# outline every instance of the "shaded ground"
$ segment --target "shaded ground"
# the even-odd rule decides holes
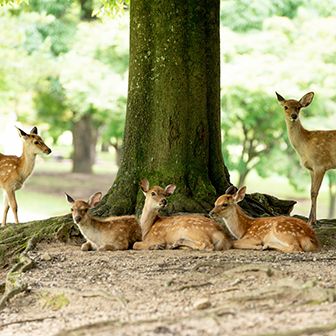
[[[0,335],[188,335],[283,335],[325,335],[336,335],[336,266],[336,250],[324,248],[321,252],[314,254],[283,254],[272,251],[245,251],[233,250],[222,252],[176,251],[159,251],[81,252],[79,246],[58,243],[43,244],[28,254],[36,263],[36,267],[21,276],[29,285],[29,293],[17,295],[0,314]]]

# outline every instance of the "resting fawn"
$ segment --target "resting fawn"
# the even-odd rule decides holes
[[[168,217],[158,217],[159,210],[167,205],[166,197],[170,196],[175,190],[176,186],[171,184],[167,185],[164,189],[158,186],[150,188],[148,180],[142,180],[140,184],[142,190],[146,198],[140,221],[140,225],[142,230],[142,237],[143,241],[135,243],[133,248],[137,250],[150,249],[161,249],[182,248],[186,247],[191,249],[206,250],[225,250],[231,248],[231,243],[225,234],[222,227],[213,220],[204,216],[197,214],[175,215]]]
[[[301,109],[308,106],[312,101],[314,96],[314,92],[309,92],[302,97],[299,101],[292,99],[287,100],[277,93],[276,94],[278,100],[283,107],[285,112],[285,118],[290,141],[300,158],[302,165],[309,170],[311,177],[311,207],[308,222],[311,225],[315,224],[316,220],[316,204],[319,191],[325,172],[330,169],[336,168],[336,130],[326,131],[316,130],[318,131],[307,131],[302,125],[299,119],[299,114]]]
[[[15,223],[18,224],[19,222],[17,213],[18,207],[15,195],[15,191],[21,188],[26,180],[32,173],[35,163],[36,155],[41,153],[50,154],[51,150],[44,142],[38,134],[38,130],[35,126],[29,134],[18,128],[19,135],[23,141],[23,151],[21,157],[0,154],[0,186],[4,191],[4,208],[3,213],[2,226],[5,226],[9,207],[12,209],[14,216]]]
[[[88,202],[81,200],[74,200],[70,195],[66,194],[67,201],[72,205],[71,211],[74,222],[77,226],[87,241],[81,246],[81,251],[98,250],[125,250],[132,246],[133,243],[141,239],[141,230],[135,216],[117,216],[102,218],[95,217],[90,214],[89,210],[94,207],[101,201],[102,193],[98,192],[90,196]]]
[[[248,216],[237,203],[244,199],[246,191],[246,187],[242,187],[237,192],[235,187],[230,187],[225,194],[221,196],[216,200],[214,209],[209,213],[212,217],[222,218],[231,234],[237,239],[233,243],[233,247],[239,249],[254,249],[258,250],[270,248],[278,250],[282,252],[315,251],[319,249],[319,244],[314,232],[310,226],[304,221],[297,218],[282,216],[273,217],[253,218]]]

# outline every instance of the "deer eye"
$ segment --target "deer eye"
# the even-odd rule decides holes
[[[227,207],[229,205],[227,204],[222,204],[222,207]]]
[[[37,145],[38,143],[38,141],[34,141],[34,144]]]
[[[151,193],[152,196],[156,196],[156,193],[154,192]]]
[[[74,210],[73,208],[70,209],[72,213]]]
[[[287,110],[288,110],[288,106],[284,106],[284,109]]]

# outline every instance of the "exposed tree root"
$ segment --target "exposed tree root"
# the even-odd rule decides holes
[[[35,221],[17,225],[8,225],[5,227],[0,229],[0,265],[11,265],[17,256],[18,257],[28,246],[30,244],[37,245],[35,244],[42,240],[57,240],[57,232],[63,227],[73,225],[70,214],[65,216],[50,218],[46,220]],[[68,229],[69,236],[72,232]]]
[[[10,322],[5,323],[0,325],[0,328],[3,328],[10,325],[19,324],[34,322],[40,322],[49,319],[54,319],[57,317],[55,316],[47,316],[45,317],[34,318],[28,319],[18,320]]]
[[[9,300],[18,294],[26,291],[28,287],[27,283],[22,283],[20,279],[21,274],[34,266],[34,261],[26,255],[32,249],[33,249],[36,243],[37,239],[34,235],[29,240],[24,250],[21,254],[18,261],[10,270],[7,274],[5,284],[5,289],[3,294],[0,300],[0,310],[4,308]]]
[[[172,291],[182,291],[186,289],[196,288],[208,286],[214,284],[211,282],[207,282],[205,283],[195,284],[185,285],[178,288]]]

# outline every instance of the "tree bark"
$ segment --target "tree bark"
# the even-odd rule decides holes
[[[177,184],[177,191],[170,203],[170,211],[208,211],[212,206],[216,196],[224,191],[229,185],[229,175],[221,156],[220,111],[220,77],[219,28],[219,0],[180,1],[176,0],[168,2],[161,0],[152,1],[132,0],[130,11],[130,57],[128,99],[123,154],[120,168],[115,182],[105,198],[105,203],[99,212],[103,214],[128,214],[138,212],[142,206],[142,199],[138,198],[139,182],[142,178],[148,178],[151,184],[165,185],[169,183]]]
[[[92,123],[92,118],[90,114],[84,114],[79,120],[74,123],[72,132],[73,134],[73,149],[74,149],[72,158],[73,162],[73,166],[72,171],[75,173],[82,173],[91,174],[93,165],[95,160],[96,144],[97,138],[94,131]]]

